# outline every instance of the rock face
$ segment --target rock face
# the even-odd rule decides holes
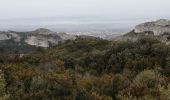
[[[135,33],[152,32],[153,32],[155,36],[156,35],[161,35],[166,33],[167,34],[168,33],[169,35],[170,31],[170,20],[162,19],[152,22],[149,22],[143,23],[139,25],[136,26],[134,30]]]
[[[37,29],[33,31],[27,32],[16,32],[12,31],[2,32],[1,30],[0,35],[0,48],[3,49],[7,50],[12,49],[17,49],[19,48],[23,50],[27,50],[31,48],[42,47],[46,48],[57,44],[60,42],[63,42],[69,39],[73,40],[77,37],[75,36],[64,33],[59,33],[48,30],[49,29],[39,28],[41,29]]]
[[[27,39],[25,41],[27,44],[39,47],[49,47],[49,41],[50,39],[45,38],[47,37],[39,36],[31,36],[27,37]],[[57,43],[58,42],[54,43],[57,44]],[[58,41],[57,39],[56,41]],[[59,40],[60,40],[60,39],[59,38]]]
[[[0,41],[5,40],[14,39],[15,42],[19,42],[21,38],[18,34],[14,33],[9,31],[10,32],[0,32]]]
[[[9,35],[5,33],[1,33],[0,36],[0,40],[6,40],[11,39],[11,35],[10,37]]]
[[[119,36],[115,38],[113,38],[113,40],[120,41],[125,41],[129,40],[131,41],[135,41],[142,38],[152,38],[157,39],[167,44],[170,44],[170,21],[165,19],[161,19],[156,21],[143,23],[138,25],[130,32],[121,36]]]
[[[54,32],[47,29],[39,28],[41,29],[38,29],[34,31],[25,33],[25,35],[28,35],[26,36],[25,37],[24,42],[30,45],[32,45],[38,47],[50,47],[51,44],[54,45],[58,44],[58,42],[61,42],[66,40],[62,39],[64,37],[62,37],[58,34],[62,34],[60,33]],[[72,37],[71,37],[67,39],[72,39]]]

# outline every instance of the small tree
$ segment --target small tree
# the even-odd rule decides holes
[[[7,100],[8,99],[8,95],[6,94],[5,87],[6,83],[4,77],[4,76],[1,70],[0,71],[0,100]]]

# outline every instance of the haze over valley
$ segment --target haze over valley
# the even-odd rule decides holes
[[[118,20],[111,18],[79,18],[75,17],[67,18],[58,18],[53,17],[51,18],[38,18],[20,19],[1,20],[0,26],[0,30],[3,31],[13,31],[22,32],[31,31],[35,30],[39,28],[44,28],[49,29],[56,32],[64,32],[68,34],[75,35],[86,35],[98,37],[107,39],[120,35],[124,34],[130,31],[137,25],[143,22],[154,20],[157,20],[155,19],[147,19],[142,18],[134,19],[116,19]]]
[[[104,18],[106,19],[98,18],[73,18],[59,18],[56,17],[52,18],[39,18],[21,19],[17,19],[1,20],[0,26],[0,30],[4,31],[6,30],[23,31],[29,31],[34,30],[38,28],[48,28],[54,31],[66,32],[70,32],[87,31],[111,31],[118,30],[127,31],[131,29],[136,25],[142,22],[150,21],[153,20],[157,20],[155,19],[120,19]]]
[[[99,0],[68,0],[57,1],[55,0],[31,0],[27,1],[17,0],[1,0],[0,7],[0,14],[1,12],[0,21],[0,30],[3,31],[11,30],[16,31],[32,31],[39,28],[46,28],[56,32],[65,32],[75,34],[85,34],[86,31],[88,35],[90,31],[95,33],[99,32],[103,32],[107,34],[120,34],[125,33],[130,31],[137,25],[143,22],[154,21],[160,19],[169,19],[170,15],[168,11],[169,7],[169,1],[167,0],[161,1],[163,0],[144,0],[140,1],[132,0],[127,1],[121,0],[109,0],[107,1],[103,0],[97,1]]]

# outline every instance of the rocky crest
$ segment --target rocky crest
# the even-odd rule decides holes
[[[24,39],[24,42],[30,45],[36,46],[39,47],[50,47],[50,45],[55,45],[59,43],[57,42],[62,42],[69,39],[74,39],[74,36],[71,36],[64,33],[59,33],[48,30],[48,29],[41,28],[36,30],[35,31],[27,32],[24,34],[26,35]],[[66,37],[63,36],[68,36],[68,38],[66,39],[62,39]],[[62,34],[64,35],[61,35]]]
[[[156,21],[150,22],[148,22],[137,25],[132,31],[122,36],[117,36],[119,37],[114,38],[114,40],[119,41],[119,40],[123,41],[132,40],[130,41],[135,41],[142,38],[154,38],[166,43],[166,44],[170,44],[170,21],[165,19],[161,19]]]
[[[153,35],[161,35],[165,33],[170,33],[170,20],[162,19],[152,22],[149,22],[143,23],[139,25],[136,26],[134,30],[135,33],[152,32],[155,34]]]
[[[59,33],[48,30],[48,29],[41,28],[33,31],[27,32],[23,32],[7,31],[5,32],[1,31],[0,34],[0,48],[3,49],[7,50],[16,49],[22,49],[23,51],[28,50],[32,48],[40,47],[44,47],[45,48],[50,47],[59,43],[59,42],[63,42],[69,39],[72,40],[73,40],[77,37],[75,36],[64,33]]]

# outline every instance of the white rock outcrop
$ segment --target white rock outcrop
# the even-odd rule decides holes
[[[17,45],[21,45],[22,44],[23,46],[28,45],[39,47],[46,47],[44,48],[50,47],[59,43],[59,42],[63,42],[69,39],[72,40],[76,39],[76,36],[64,33],[53,32],[53,31],[43,28],[40,28],[33,31],[25,32],[6,31],[0,31],[0,42],[2,43],[6,43],[7,46],[9,42]],[[8,40],[10,41],[7,41]]]
[[[0,33],[0,41],[3,40],[7,40],[11,39],[11,36],[8,34],[4,33]]]
[[[12,32],[0,32],[0,39],[1,41],[5,40],[14,39],[15,42],[20,42],[21,37],[19,35]]]
[[[25,41],[27,44],[32,45],[39,47],[48,47],[48,40],[44,38],[40,37],[30,36],[31,37],[27,37],[27,39]]]
[[[11,37],[12,38],[13,38],[15,42],[20,42],[21,41],[21,37],[17,34],[12,32],[9,32],[9,34]]]
[[[151,22],[148,22],[137,25],[134,30],[135,33],[152,32],[153,32],[155,36],[156,35],[161,35],[167,33],[169,33],[170,35],[170,20],[162,19],[159,20]]]

